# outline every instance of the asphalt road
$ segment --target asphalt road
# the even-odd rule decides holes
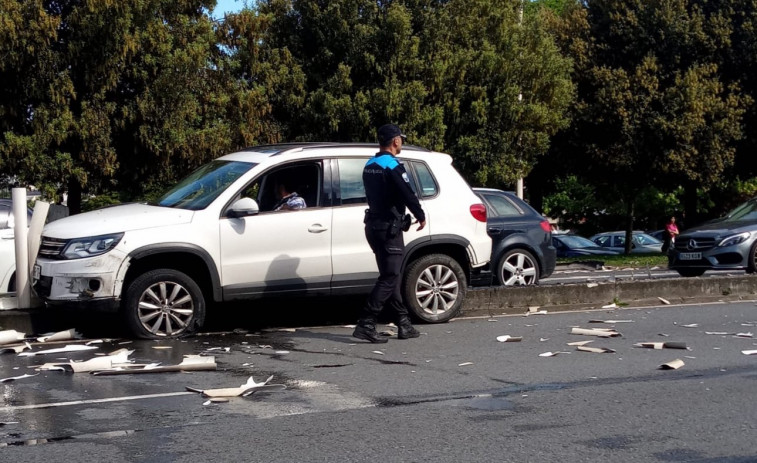
[[[733,303],[458,320],[446,324],[421,326],[422,337],[412,340],[390,339],[389,344],[373,345],[351,339],[351,329],[340,325],[297,327],[293,332],[274,328],[246,333],[211,334],[178,341],[107,342],[97,351],[106,352],[124,347],[135,350],[133,360],[178,363],[184,354],[213,353],[219,365],[219,371],[107,377],[51,372],[1,385],[0,423],[0,460],[10,462],[39,461],[226,461],[507,462],[757,462],[757,356],[743,355],[742,350],[757,349],[757,338],[737,338],[731,334],[757,331],[757,307],[754,302]],[[208,406],[200,395],[184,391],[186,386],[204,388],[237,387],[252,374],[257,381],[273,375],[272,381],[288,387]],[[0,378],[31,372],[29,366],[52,361],[59,355],[23,358],[7,354],[0,357]],[[572,326],[616,328],[623,336],[603,339],[569,334]],[[691,350],[633,348],[634,342],[684,341]],[[600,354],[580,352],[565,343],[592,339],[590,346],[613,348],[615,353]],[[676,359],[686,362],[679,370],[658,370],[660,364]],[[500,335],[523,336],[522,342],[497,342]],[[632,321],[612,324],[588,324],[591,319]],[[92,353],[76,353],[62,357],[88,360]],[[565,352],[551,358],[538,355],[549,351]],[[219,328],[229,329],[234,322],[226,318]]]

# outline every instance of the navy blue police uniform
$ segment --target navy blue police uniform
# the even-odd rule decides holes
[[[393,154],[383,151],[378,153],[366,163],[363,172],[363,179],[369,208],[366,212],[365,221],[365,232],[367,240],[376,257],[379,274],[378,279],[368,299],[359,323],[369,327],[375,326],[375,320],[387,302],[393,311],[399,328],[405,327],[405,333],[415,332],[415,335],[402,336],[404,331],[400,328],[400,338],[416,337],[417,333],[410,324],[407,309],[402,302],[400,287],[400,275],[403,258],[404,246],[402,222],[407,207],[415,218],[420,222],[425,222],[425,215],[418,199],[410,185],[408,176],[404,167]]]

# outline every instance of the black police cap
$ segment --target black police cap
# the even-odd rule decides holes
[[[398,136],[402,137],[403,141],[406,141],[406,136],[403,134],[398,126],[393,124],[387,124],[382,126],[378,129],[377,134],[378,141],[380,146],[387,146],[391,141],[393,139]]]

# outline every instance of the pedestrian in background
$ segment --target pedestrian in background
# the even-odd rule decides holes
[[[676,220],[675,216],[671,216],[665,228],[663,245],[662,248],[662,252],[666,254],[675,241],[675,237],[679,235],[679,231],[676,224]]]
[[[410,228],[409,217],[405,213],[407,207],[418,222],[418,231],[424,228],[426,224],[424,212],[417,197],[411,187],[408,176],[403,166],[395,157],[400,153],[405,137],[397,125],[388,124],[378,128],[378,139],[380,151],[366,163],[363,172],[363,179],[368,205],[364,221],[366,238],[375,256],[379,272],[379,276],[362,311],[352,336],[375,343],[386,343],[387,339],[378,335],[375,325],[379,315],[387,302],[393,313],[394,320],[398,328],[398,339],[417,338],[420,334],[411,324],[407,310],[402,301],[400,289],[401,280],[400,276],[404,250],[403,232]]]

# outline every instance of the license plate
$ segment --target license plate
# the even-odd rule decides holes
[[[35,280],[39,280],[41,275],[41,268],[40,266],[35,264],[33,267],[32,272],[32,279]]]
[[[696,252],[694,253],[680,253],[679,255],[679,259],[682,260],[699,260],[703,257],[701,252]]]

